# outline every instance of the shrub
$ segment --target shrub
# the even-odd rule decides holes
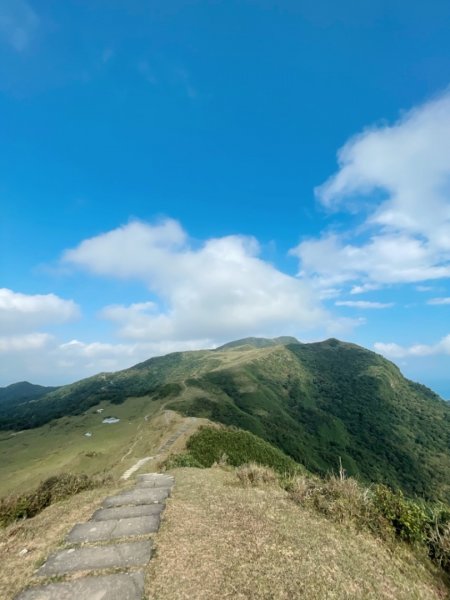
[[[429,511],[431,513],[426,527],[427,537],[426,541],[430,558],[446,571],[450,573],[450,508],[441,506]]]
[[[394,492],[386,486],[380,484],[373,487],[373,491],[372,500],[375,507],[379,512],[393,527],[397,535],[402,539],[410,543],[423,543],[426,539],[426,528],[428,520],[426,511],[420,504],[406,498],[400,490]]]
[[[187,447],[189,452],[194,459],[204,467],[210,467],[222,460],[223,455],[226,455],[228,465],[237,467],[247,463],[255,463],[270,467],[279,473],[292,475],[296,473],[302,472],[302,467],[297,463],[272,445],[251,433],[237,429],[203,427],[188,440]]]
[[[51,504],[76,494],[82,491],[105,485],[110,479],[104,476],[98,476],[90,477],[84,474],[60,474],[62,475],[53,476],[41,482],[37,488],[32,492],[16,495],[11,495],[0,499],[0,526],[5,526],[19,519],[31,518],[39,513]]]
[[[185,467],[204,468],[202,464],[197,460],[188,452],[182,452],[184,453],[175,454],[171,456],[164,462],[162,466],[167,469],[170,469],[180,467]]]

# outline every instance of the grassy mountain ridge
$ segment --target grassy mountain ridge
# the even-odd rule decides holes
[[[427,388],[404,378],[397,367],[379,355],[358,346],[332,339],[317,343],[305,344],[286,338],[266,340],[247,338],[210,351],[180,352],[154,358],[117,373],[104,373],[58,389],[30,403],[7,410],[0,408],[0,428],[18,430],[43,424],[63,415],[80,415],[103,400],[120,405],[126,398],[148,396],[148,402],[161,401],[166,407],[190,416],[197,416],[248,430],[273,444],[312,471],[322,473],[335,469],[340,456],[348,473],[367,481],[384,482],[403,488],[407,493],[432,498],[450,499],[450,405]]]

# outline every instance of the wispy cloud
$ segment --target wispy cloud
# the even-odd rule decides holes
[[[28,2],[24,0],[2,0],[0,3],[0,41],[2,41],[18,52],[23,52],[29,47],[39,27],[40,20],[37,14]]]
[[[450,305],[450,297],[441,297],[439,298],[433,298],[428,301],[427,304],[432,305]]]
[[[146,81],[153,86],[167,86],[192,101],[199,99],[201,95],[196,85],[194,84],[191,72],[184,66],[178,65],[166,60],[151,61],[144,59],[137,62],[137,70]]]
[[[385,303],[370,301],[336,301],[335,304],[337,306],[342,306],[360,309],[387,309],[395,305],[392,303]]]
[[[424,344],[416,344],[409,346],[403,346],[396,343],[386,343],[378,342],[374,344],[375,350],[389,358],[421,357],[435,355],[450,355],[450,335],[447,335],[435,344],[430,345]]]
[[[425,292],[432,291],[433,289],[433,287],[431,286],[423,285],[419,285],[415,287],[418,292]]]
[[[138,72],[142,75],[147,82],[152,85],[158,85],[158,79],[155,72],[154,68],[150,65],[148,61],[144,60],[138,61],[137,68]]]

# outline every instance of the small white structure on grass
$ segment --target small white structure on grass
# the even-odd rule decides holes
[[[103,419],[102,423],[107,424],[114,424],[119,422],[121,420],[115,417],[107,417]]]
[[[92,433],[91,432],[87,432],[83,435],[86,437],[92,437]]]

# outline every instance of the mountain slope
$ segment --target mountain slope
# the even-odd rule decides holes
[[[217,369],[186,382],[196,392],[190,400],[184,399],[170,404],[173,409],[248,429],[279,447],[309,469],[321,473],[336,468],[340,457],[348,473],[370,481],[383,481],[402,488],[411,494],[448,498],[450,490],[450,405],[425,387],[406,380],[395,365],[376,354],[354,345],[329,340],[315,344],[290,344],[260,353],[257,359],[228,368]]]
[[[26,381],[18,382],[5,387],[0,387],[0,405],[5,404],[14,405],[28,402],[29,401],[43,396],[57,389],[57,387],[49,387],[32,384]]]
[[[322,473],[336,469],[340,456],[347,472],[368,481],[381,481],[403,488],[407,493],[450,500],[450,405],[424,386],[406,380],[395,365],[378,355],[355,345],[333,339],[313,344],[304,344],[284,338],[275,340],[254,340],[250,338],[226,345],[216,350],[178,353],[151,359],[124,371],[96,376],[59,389],[26,405],[0,411],[0,428],[5,429],[21,429],[40,425],[60,416],[81,414],[101,401],[121,403],[128,397],[148,396],[148,403],[158,402],[189,416],[198,416],[247,429],[275,445],[312,471]]]

